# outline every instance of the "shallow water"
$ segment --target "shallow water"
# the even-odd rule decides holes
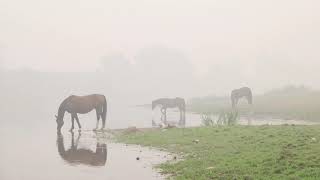
[[[13,180],[29,179],[31,180],[50,179],[54,180],[59,179],[74,179],[78,180],[97,179],[147,179],[164,179],[151,167],[165,161],[171,156],[166,153],[138,146],[127,146],[123,144],[107,143],[104,138],[101,138],[102,134],[97,135],[91,131],[87,131],[80,133],[76,132],[74,133],[66,132],[61,135],[55,135],[53,132],[47,133],[43,130],[27,133],[21,136],[21,132],[2,132],[1,135],[6,134],[2,140],[1,151],[0,179]]]
[[[9,180],[19,180],[23,179],[30,180],[54,179],[82,180],[95,179],[93,180],[106,179],[110,179],[114,180],[123,179],[137,179],[141,180],[164,179],[151,167],[156,164],[166,161],[170,156],[166,153],[136,146],[128,146],[121,144],[117,144],[103,140],[106,134],[97,134],[90,130],[95,127],[96,118],[94,112],[89,114],[80,116],[80,122],[84,128],[80,135],[76,130],[73,134],[67,131],[71,125],[69,116],[65,116],[65,124],[62,130],[62,135],[57,135],[56,130],[56,124],[52,114],[43,119],[31,118],[12,121],[4,118],[0,123],[0,139],[1,143],[0,156],[0,179]],[[114,107],[109,109],[107,124],[107,128],[113,129],[124,128],[135,126],[139,128],[151,127],[152,118],[159,123],[161,114],[157,111],[153,112],[150,109],[133,107],[121,108]],[[282,124],[314,124],[306,121],[298,121],[267,118],[263,119],[251,119],[251,125],[260,125],[269,124],[273,125]],[[186,122],[188,127],[201,125],[201,120],[200,115],[187,113]],[[179,118],[179,114],[175,109],[168,112],[168,120],[178,122]],[[248,124],[248,118],[240,118],[240,124]],[[135,159],[139,156],[139,160]]]
[[[164,179],[153,167],[155,165],[170,159],[170,154],[152,149],[135,146],[106,142],[105,138],[109,134],[95,133],[92,130],[95,126],[96,119],[93,112],[88,115],[84,115],[80,116],[80,122],[84,128],[80,134],[76,129],[73,134],[68,131],[71,125],[69,115],[65,119],[65,124],[61,135],[56,134],[56,124],[54,118],[40,119],[27,119],[29,123],[24,119],[8,122],[6,118],[1,121],[0,134],[1,147],[0,152],[0,179],[9,180],[19,180],[23,179],[30,180],[56,179],[81,180],[85,180],[92,179],[96,180],[103,179],[120,180],[125,179],[137,179],[141,180]],[[122,113],[114,114],[118,111],[111,111],[107,121],[108,128],[125,128],[129,126],[146,127],[150,127],[151,123],[151,112],[146,110],[142,114],[140,109],[127,108],[126,111],[122,109]]]

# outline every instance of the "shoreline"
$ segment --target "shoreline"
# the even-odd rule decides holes
[[[129,134],[122,134],[117,137],[118,141],[130,144],[138,144],[142,146],[160,148],[166,151],[180,154],[183,159],[175,164],[164,163],[159,166],[163,173],[171,175],[170,178],[177,179],[235,179],[286,179],[290,178],[303,179],[317,179],[320,175],[320,164],[318,160],[317,153],[320,148],[320,143],[319,125],[287,125],[243,126],[200,127],[180,129],[175,128],[164,131],[147,131]]]

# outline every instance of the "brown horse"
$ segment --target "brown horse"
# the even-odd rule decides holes
[[[63,135],[58,133],[57,138],[57,142],[58,152],[61,158],[66,162],[71,165],[81,165],[79,164],[97,167],[100,166],[105,166],[105,165],[107,161],[107,146],[105,143],[101,143],[103,144],[97,142],[95,151],[85,148],[78,148],[78,146],[80,139],[81,135],[80,132],[76,141],[74,141],[74,133],[72,132],[71,146],[70,149],[65,150]]]
[[[64,119],[65,112],[67,112],[71,114],[72,124],[70,131],[73,131],[74,127],[74,120],[76,120],[78,125],[79,129],[81,129],[81,127],[77,113],[84,114],[91,112],[94,108],[96,111],[97,118],[96,129],[93,130],[97,130],[98,128],[100,117],[102,120],[102,126],[101,130],[105,129],[105,125],[107,110],[107,103],[106,99],[104,95],[92,94],[94,95],[82,96],[76,96],[72,95],[65,99],[61,104],[58,110],[58,115],[56,116],[57,128],[58,132],[60,132],[62,127],[64,123],[63,119]]]

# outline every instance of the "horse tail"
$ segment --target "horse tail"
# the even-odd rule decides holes
[[[102,97],[104,98],[103,102],[104,100],[103,104],[102,119],[103,125],[103,129],[105,126],[106,119],[107,113],[107,101],[105,96]]]

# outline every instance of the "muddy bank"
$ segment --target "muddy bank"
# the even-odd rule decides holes
[[[91,142],[90,138],[93,138],[97,140],[97,143],[103,144],[103,143],[107,144],[108,157],[106,165],[107,169],[106,175],[107,179],[132,179],[151,180],[166,179],[167,176],[162,174],[160,170],[155,167],[158,165],[167,162],[173,162],[177,161],[176,155],[157,149],[149,147],[143,147],[139,145],[125,144],[117,142],[118,141],[114,138],[118,135],[123,134],[130,134],[138,132],[147,132],[161,130],[158,128],[139,128],[131,127],[125,129],[109,130],[98,132],[91,134],[89,130],[86,134],[90,136],[86,138],[85,137],[83,142]]]
[[[260,118],[244,117],[240,117],[238,121],[237,119],[237,124],[240,125],[250,125],[254,126],[269,125],[319,125],[320,123],[320,122],[313,121],[297,120],[293,120],[279,119],[270,117]],[[141,132],[162,131],[173,128],[178,128],[173,124],[176,122],[172,122],[173,125],[169,124],[169,126],[162,128],[158,127],[154,127],[138,128],[134,126],[126,128],[112,129],[108,129],[104,131],[104,132],[108,133],[111,139],[116,135],[125,134],[129,134]],[[187,123],[187,127],[185,128],[199,127],[203,126],[202,119],[201,121],[200,114],[198,119],[193,119],[193,123]],[[218,116],[213,116],[213,118],[218,118]]]
[[[155,180],[162,179],[166,178],[155,166],[159,164],[164,163],[173,159],[173,156],[168,153],[161,151],[149,148],[136,145],[129,145],[114,143],[110,143],[108,146],[108,157],[109,155],[107,166],[107,170],[105,175],[106,179],[116,179],[120,180],[125,179]]]

